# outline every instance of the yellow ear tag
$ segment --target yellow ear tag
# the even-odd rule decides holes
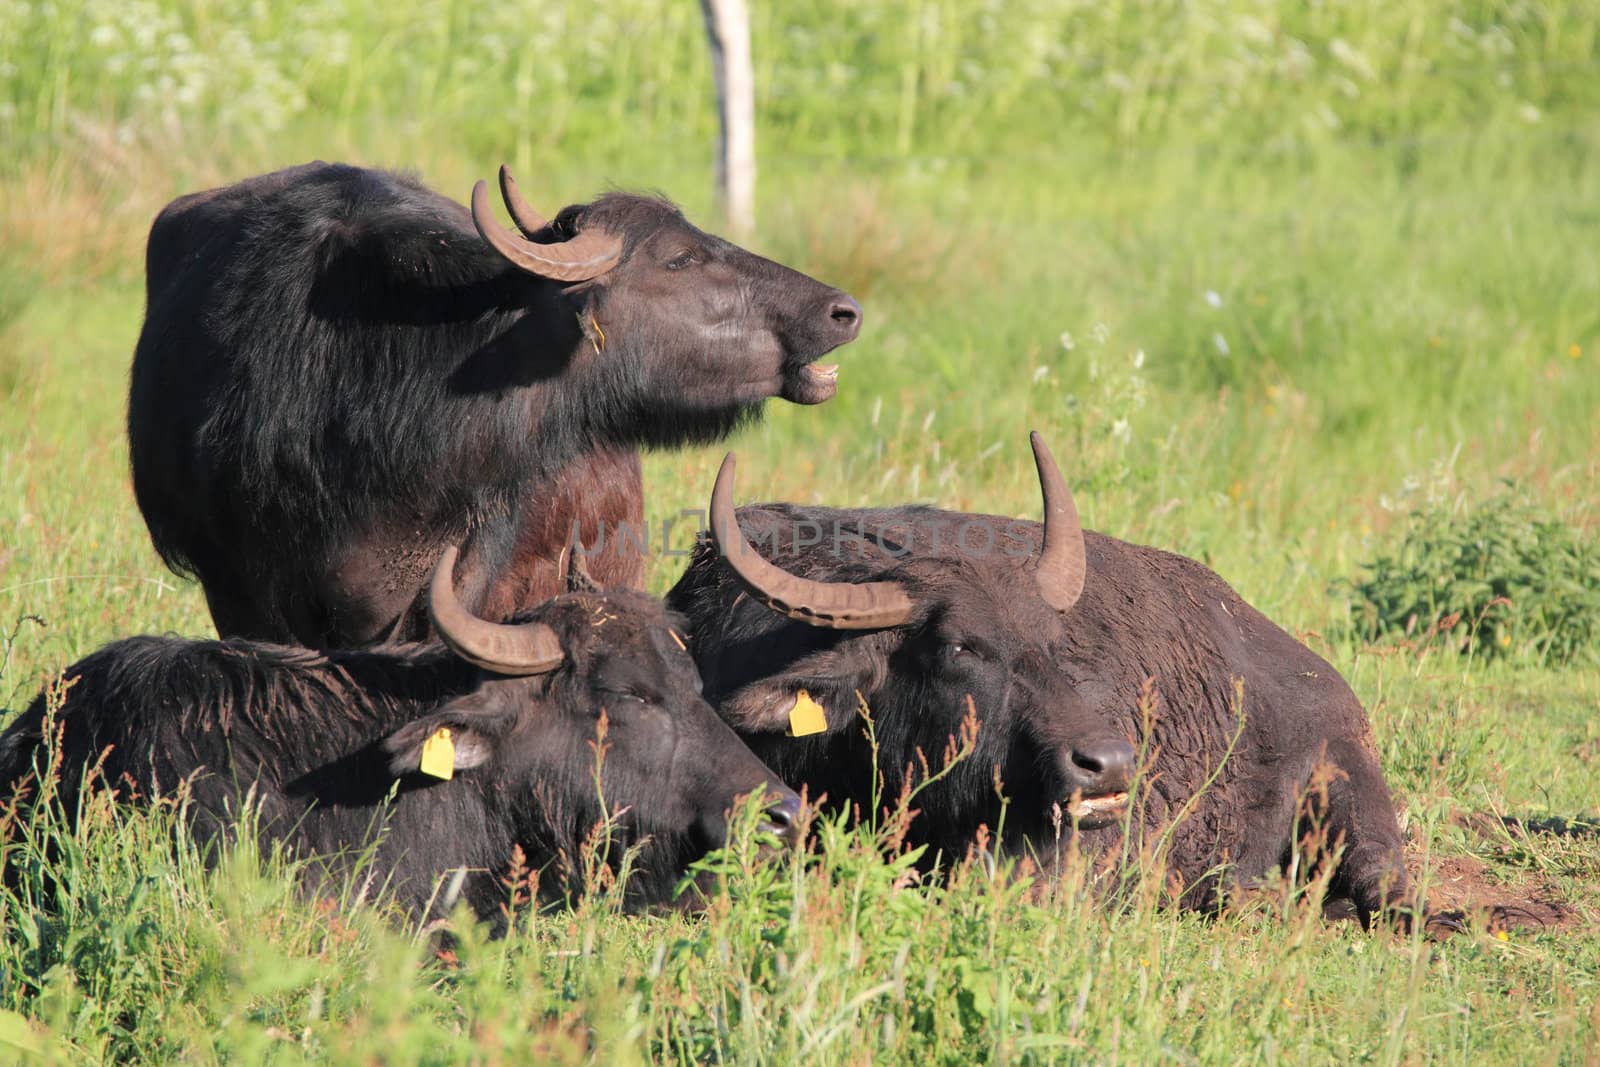
[[[419,769],[421,773],[449,781],[453,776],[454,768],[455,748],[450,729],[446,727],[441,727],[423,742]]]
[[[791,736],[801,737],[826,732],[827,724],[824,709],[820,704],[813,700],[806,690],[800,689],[797,693],[795,703],[789,713],[789,732]]]

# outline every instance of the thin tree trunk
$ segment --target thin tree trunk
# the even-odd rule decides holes
[[[754,83],[751,57],[749,15],[745,0],[701,0],[713,67],[720,122],[716,175],[718,193],[725,209],[728,228],[736,240],[748,237],[754,226],[754,194],[756,174],[754,134]]]

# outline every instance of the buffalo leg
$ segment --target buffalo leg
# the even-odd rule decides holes
[[[1404,919],[1418,911],[1404,863],[1403,842],[1392,799],[1373,751],[1366,743],[1330,748],[1326,760],[1335,769],[1326,784],[1327,800],[1320,820],[1329,846],[1342,842],[1343,851],[1331,885],[1333,893],[1350,898],[1365,928],[1374,914],[1397,914]]]

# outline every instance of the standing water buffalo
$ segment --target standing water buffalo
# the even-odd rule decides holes
[[[253,642],[137,637],[111,644],[64,671],[64,705],[51,712],[48,689],[0,737],[0,791],[16,796],[31,775],[50,773],[41,746],[58,731],[60,788],[71,812],[90,760],[100,759],[95,782],[144,798],[169,794],[186,781],[193,797],[186,810],[196,837],[206,844],[229,832],[247,795],[259,805],[260,833],[339,874],[370,844],[373,874],[414,917],[449,908],[439,885],[452,869],[467,868],[460,895],[482,918],[496,915],[508,896],[501,882],[519,847],[530,865],[577,860],[586,837],[603,817],[616,819],[613,856],[649,835],[628,893],[641,904],[666,899],[687,863],[725,840],[725,812],[743,794],[766,790],[768,828],[792,841],[799,801],[744,745],[701,697],[696,669],[659,601],[633,591],[574,591],[551,600],[509,625],[473,617],[458,601],[449,581],[457,550],[451,546],[435,572],[428,601],[435,625],[447,647],[320,652]]]
[[[667,601],[690,619],[692,645],[709,697],[762,758],[792,785],[868,809],[876,773],[893,796],[923,754],[935,761],[970,713],[979,722],[974,753],[918,798],[912,836],[949,856],[962,856],[984,825],[994,831],[1002,822],[996,775],[1009,795],[1001,847],[1048,857],[1074,835],[1088,853],[1111,850],[1130,826],[1148,839],[1175,823],[1167,860],[1190,906],[1212,909],[1229,886],[1248,885],[1289,862],[1294,844],[1317,826],[1341,848],[1330,891],[1351,900],[1362,917],[1411,904],[1399,830],[1362,706],[1333,668],[1246,603],[1214,573],[1192,560],[1081,530],[1070,491],[1038,435],[1033,436],[1046,520],[1036,523],[918,507],[848,510],[780,505],[732,508],[733,455],[725,461],[712,495],[711,531]],[[824,709],[826,730],[811,737],[784,736],[802,691]],[[859,698],[873,710],[877,763],[856,714]],[[1149,722],[1138,707],[1148,679],[1156,702]]]
[[[156,218],[147,247],[147,314],[132,364],[128,423],[135,494],[157,549],[173,569],[199,577],[219,633],[324,647],[421,638],[427,629],[422,592],[432,562],[446,544],[463,544],[459,578],[465,603],[487,618],[503,618],[560,591],[560,561],[577,528],[584,543],[643,519],[638,449],[718,440],[772,397],[816,405],[835,394],[837,369],[814,362],[860,330],[861,310],[849,295],[696,229],[665,200],[615,193],[545,219],[527,205],[502,167],[501,191],[521,236],[495,222],[484,182],[474,189],[471,212],[402,175],[316,162],[175,200]],[[596,579],[609,586],[638,586],[643,562],[614,536],[591,564]]]

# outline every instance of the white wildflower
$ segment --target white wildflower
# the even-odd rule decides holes
[[[1372,65],[1365,55],[1341,38],[1336,37],[1329,43],[1329,52],[1335,60],[1367,81],[1375,81],[1377,76]]]
[[[1242,38],[1256,45],[1267,45],[1272,43],[1273,37],[1272,30],[1261,20],[1249,15],[1243,15],[1236,20],[1236,26]]]

